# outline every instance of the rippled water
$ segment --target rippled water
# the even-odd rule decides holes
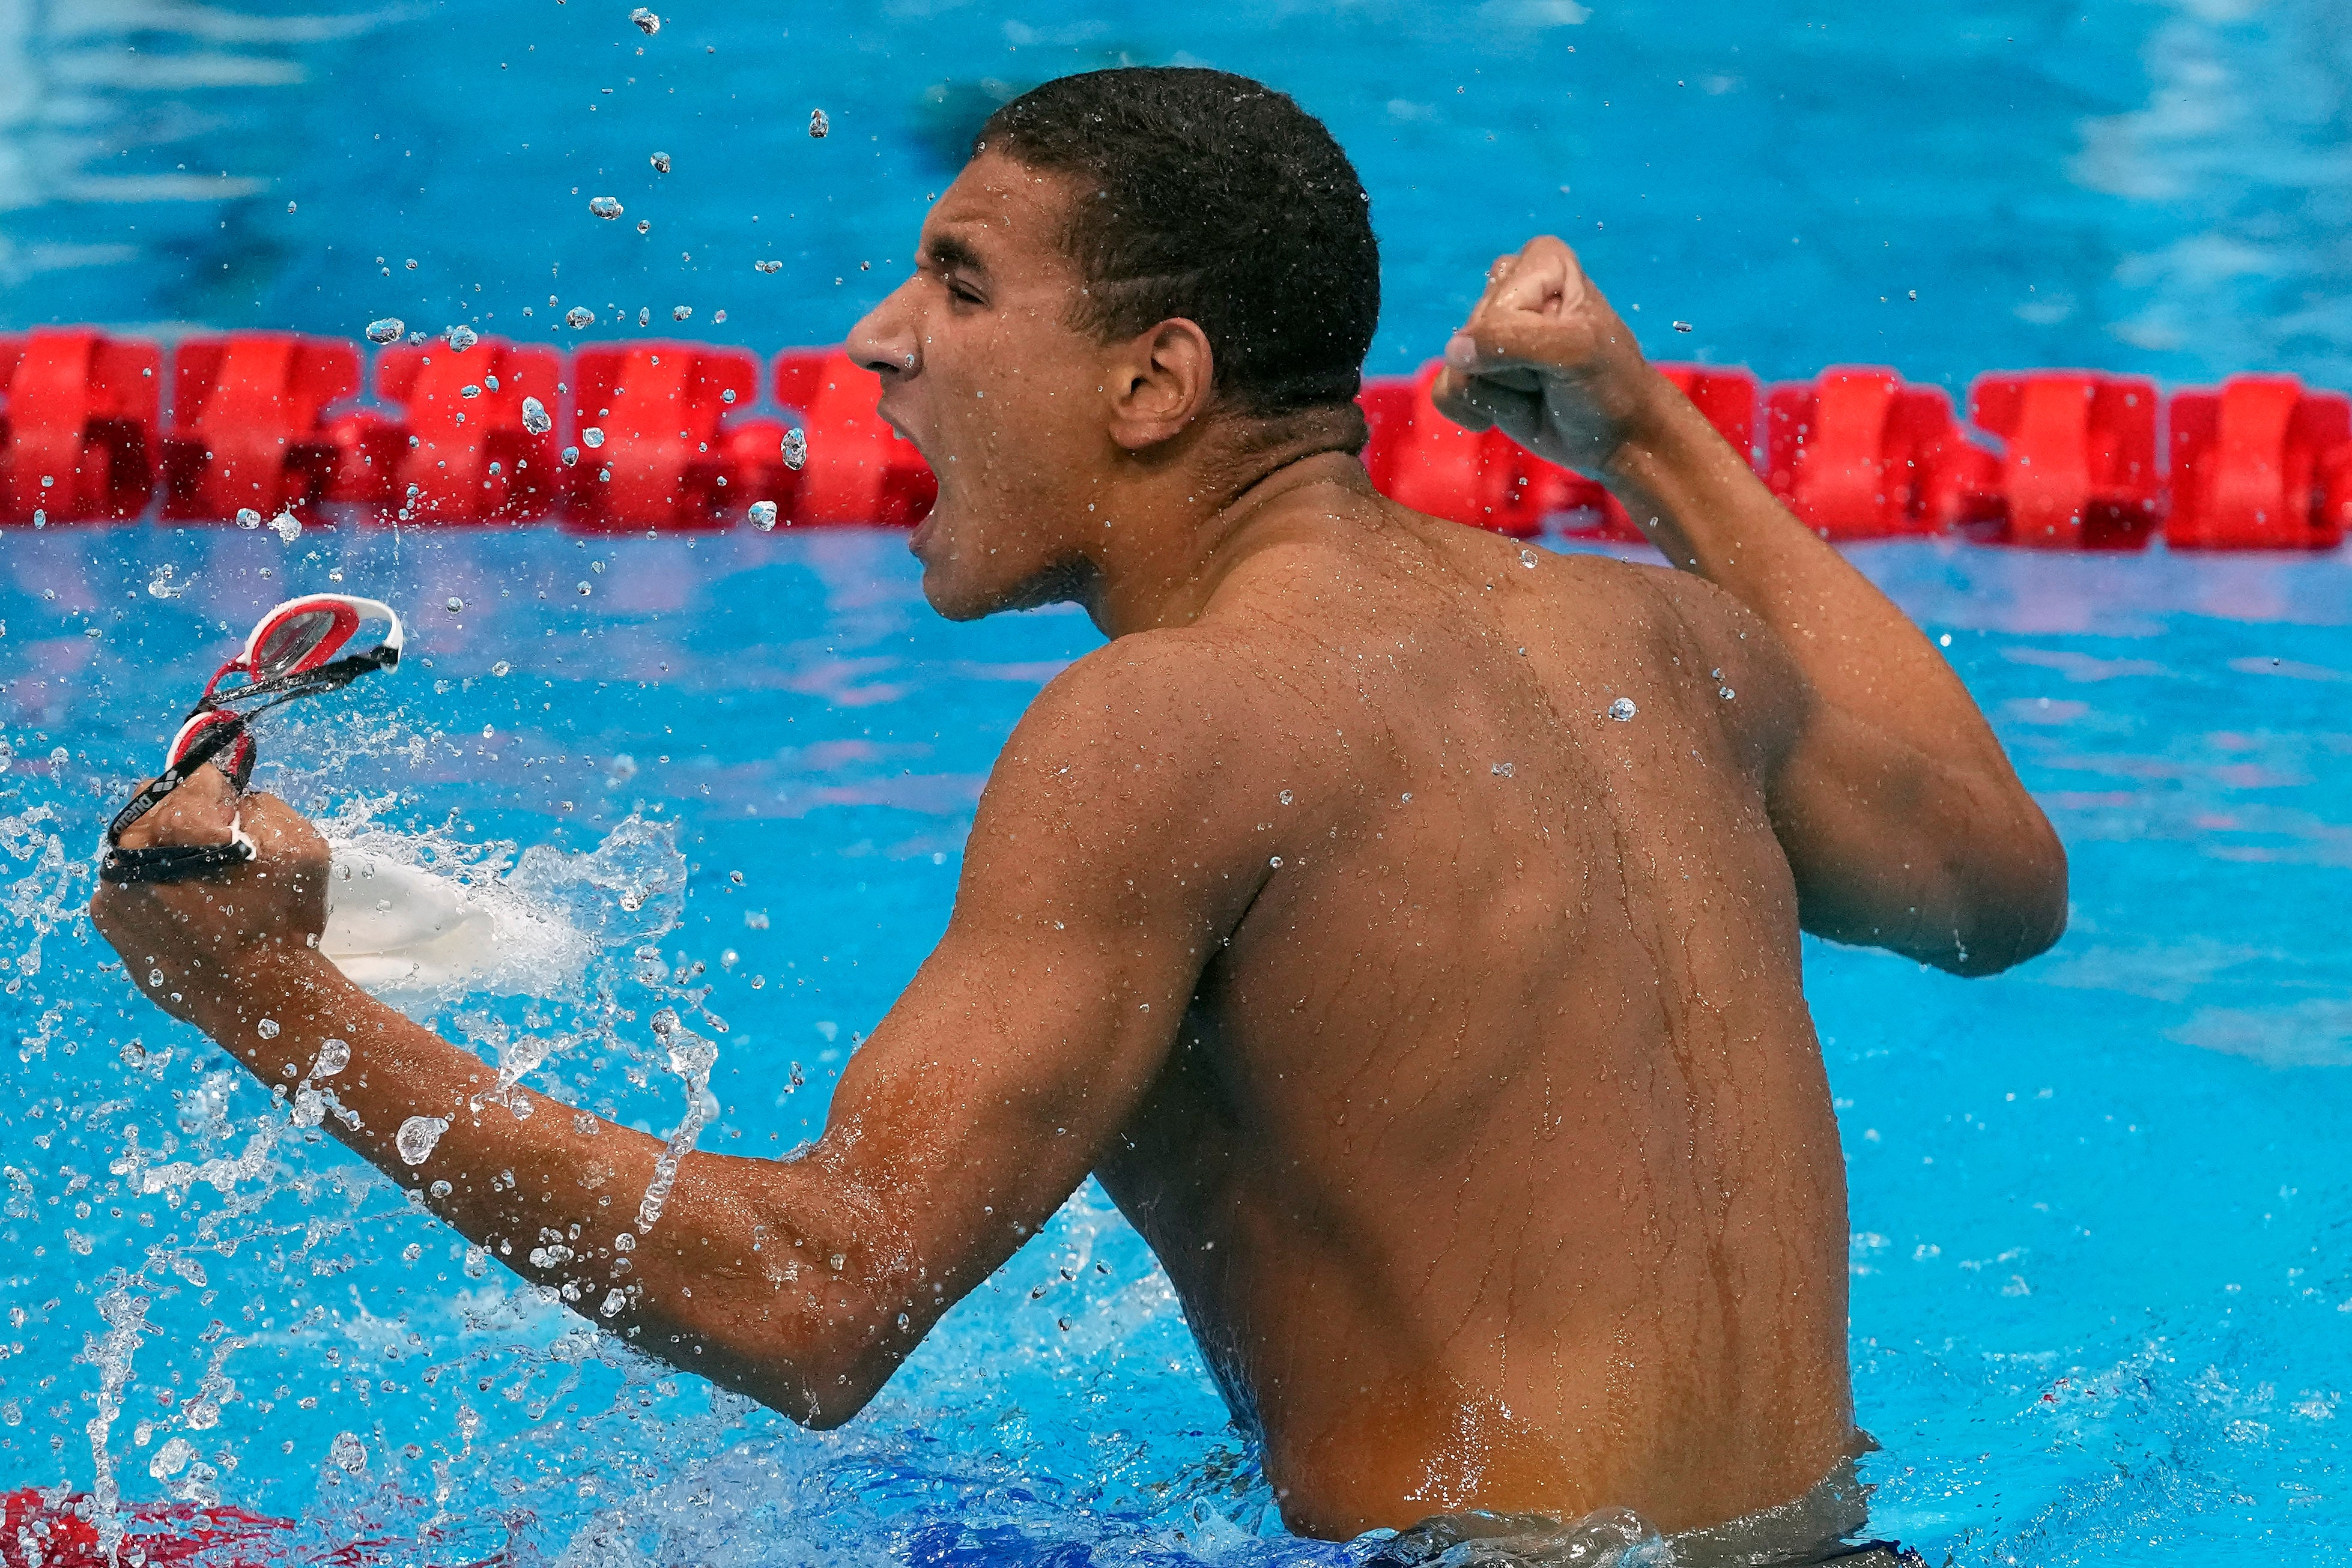
[[[962,140],[1003,97],[1048,76],[1119,61],[1207,63],[1266,78],[1328,119],[1363,169],[1386,253],[1386,315],[1371,368],[1402,371],[1431,355],[1473,298],[1486,261],[1543,227],[1575,242],[1655,353],[1749,364],[1773,377],[1865,360],[1951,383],[1990,368],[2077,363],[2195,382],[2252,368],[2352,385],[2352,164],[2345,134],[2352,36],[2330,0],[2171,0],[2061,8],[1987,0],[1897,12],[1853,0],[1805,7],[1512,0],[1440,7],[1398,0],[1298,0],[1181,7],[930,0],[680,7],[647,39],[610,0],[510,5],[295,0],[231,8],[164,0],[5,0],[0,15],[0,320],[299,328],[355,338],[376,317],[548,337],[551,296],[597,311],[602,337],[691,303],[695,335],[761,348],[835,341],[902,271],[921,206],[960,162]],[[618,197],[629,218],[600,223],[587,202]],[[813,141],[806,123],[823,107],[833,131]]]
[[[971,807],[997,745],[1034,688],[1094,639],[1082,617],[1045,612],[957,629],[929,614],[898,537],[849,533],[677,541],[311,529],[291,549],[266,533],[147,528],[11,536],[0,567],[8,768],[0,813],[13,1107],[1,1113],[1,1479],[86,1491],[98,1477],[89,1421],[112,1402],[102,1452],[129,1504],[204,1496],[301,1521],[281,1546],[385,1536],[384,1561],[470,1561],[504,1547],[577,1562],[1336,1560],[1345,1552],[1282,1538],[1149,1253],[1093,1188],[947,1322],[858,1422],[815,1436],[629,1354],[513,1283],[332,1144],[292,1129],[224,1055],[136,1001],[78,915],[98,826],[226,642],[268,601],[335,583],[415,608],[410,658],[391,678],[269,738],[260,778],[301,802],[417,835],[478,878],[538,845],[530,894],[599,933],[601,953],[574,990],[440,1004],[436,1020],[489,1054],[527,1032],[569,1037],[533,1081],[666,1133],[686,1110],[645,1019],[695,995],[724,1021],[706,1148],[785,1148],[815,1132],[839,1065],[942,928]],[[2057,951],[2011,977],[1963,983],[1883,956],[1810,945],[1807,962],[1853,1174],[1853,1354],[1880,1526],[1963,1563],[2330,1563],[2352,1548],[2341,1500],[2352,1366],[2351,961],[2329,915],[2352,860],[2352,568],[2341,559],[2075,559],[1910,543],[1858,557],[1950,651],[2074,850],[2075,920]],[[145,591],[166,563],[182,598]]]

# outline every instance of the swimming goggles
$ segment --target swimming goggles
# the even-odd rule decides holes
[[[181,882],[253,860],[257,850],[235,820],[230,841],[220,844],[122,848],[120,837],[205,763],[217,765],[239,794],[246,790],[257,756],[250,724],[262,714],[289,702],[340,689],[364,674],[398,665],[404,632],[397,613],[381,601],[338,594],[313,594],[286,601],[268,612],[250,633],[239,653],[220,667],[173,738],[163,773],[144,786],[111,821],[100,866],[100,879],[114,883]],[[337,657],[363,624],[382,622],[388,630],[373,648]],[[223,682],[235,674],[244,678],[223,690]]]

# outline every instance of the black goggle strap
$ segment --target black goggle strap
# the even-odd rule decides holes
[[[399,657],[398,650],[383,645],[363,653],[348,655],[312,669],[253,682],[226,692],[208,694],[199,709],[236,709],[253,698],[271,699],[249,712],[247,716],[291,699],[338,690],[363,674],[378,669],[395,667]]]
[[[256,847],[239,826],[233,825],[233,839],[227,843],[189,846],[158,846],[132,849],[109,848],[100,862],[100,880],[118,884],[146,883],[163,883],[184,881],[249,862],[256,857]]]

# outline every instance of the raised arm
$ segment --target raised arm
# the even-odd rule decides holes
[[[1017,1249],[1082,1180],[1159,1072],[1207,956],[1255,892],[1248,853],[1220,806],[1212,747],[1187,743],[1192,715],[1164,683],[1112,648],[1062,676],[1017,727],[982,797],[949,933],[843,1073],[824,1136],[801,1157],[776,1161],[689,1152],[666,1173],[663,1143],[519,1088],[509,1103],[486,1102],[496,1071],[361,992],[306,942],[322,925],[327,846],[300,817],[267,796],[240,803],[261,857],[215,882],[102,891],[92,914],[147,995],[209,1033],[267,1082],[331,1091],[357,1122],[324,1124],[501,1262],[649,1350],[813,1425],[834,1426],[861,1408],[942,1312]],[[150,820],[163,841],[219,841],[235,805],[217,776],[185,787]],[[316,1070],[326,1040],[344,1041],[349,1062],[328,1077]],[[412,1117],[448,1124],[421,1153]],[[657,1218],[644,1222],[645,1194],[667,1178]],[[1234,860],[1232,877],[1191,870]]]
[[[1780,507],[1748,465],[1643,358],[1632,334],[1559,240],[1545,237],[1496,262],[1483,299],[1450,346],[1436,396],[1447,413],[1474,428],[1498,426],[1542,456],[1600,477],[1674,565],[1722,588],[1774,633],[1789,662],[1780,674],[1788,726],[1776,748],[1769,803],[1796,874],[1805,928],[1841,940],[1880,945],[1960,973],[1994,972],[2046,949],[2064,928],[2065,854],[1957,674],[1913,624],[1847,560]]]

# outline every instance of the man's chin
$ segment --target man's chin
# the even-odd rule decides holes
[[[937,613],[952,622],[971,622],[1003,612],[1029,610],[1060,602],[1087,602],[1095,576],[1090,564],[1077,558],[1048,564],[1024,578],[1010,581],[989,579],[969,570],[953,549],[938,549],[933,540],[930,549],[909,542],[924,567],[922,585],[926,600]]]

